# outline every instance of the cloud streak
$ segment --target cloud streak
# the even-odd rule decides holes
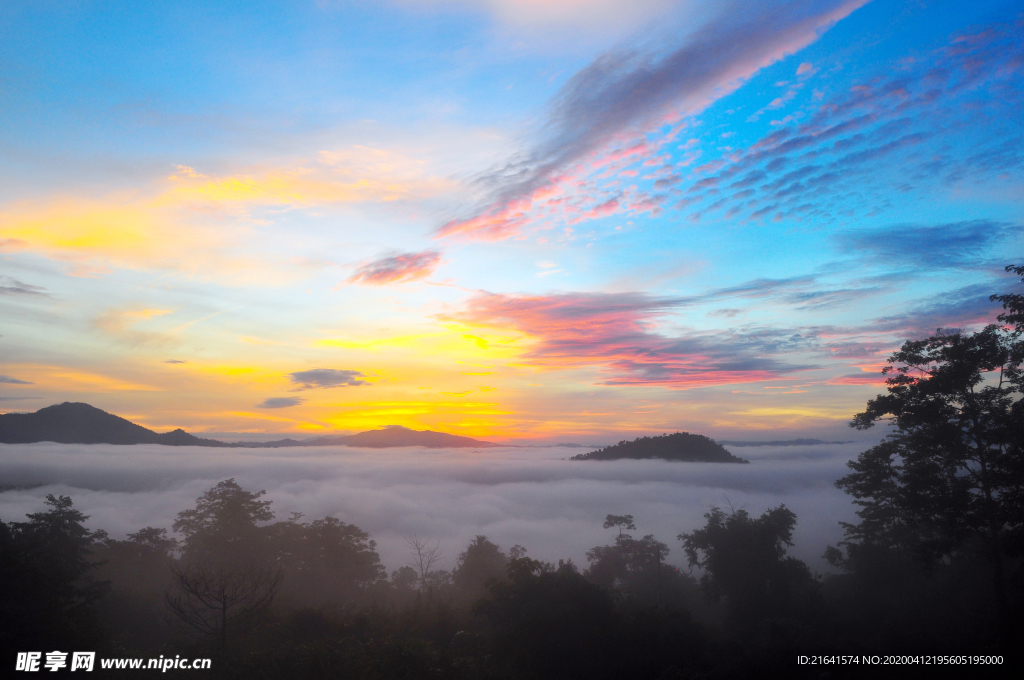
[[[298,384],[300,389],[329,388],[344,386],[357,386],[370,384],[362,372],[354,370],[332,369],[312,369],[310,370],[294,372],[289,375],[291,382]]]
[[[884,317],[874,320],[873,327],[879,331],[893,331],[905,334],[913,334],[920,337],[932,334],[939,328],[952,328],[984,325],[995,322],[995,318],[1001,310],[1000,305],[988,299],[993,289],[988,285],[975,284],[963,287],[937,295],[919,303],[906,313]],[[1019,289],[1019,284],[1012,287]]]
[[[599,367],[606,385],[655,385],[678,389],[775,379],[793,371],[808,367],[781,362],[772,355],[812,348],[815,342],[814,336],[764,328],[735,329],[730,331],[697,333],[685,336],[671,336],[656,332],[660,316],[691,303],[696,299],[656,297],[641,293],[569,293],[540,296],[491,294],[482,293],[469,300],[462,311],[449,317],[460,322],[520,331],[533,341],[520,358],[536,366],[550,368]]]
[[[286,408],[299,405],[305,402],[305,399],[297,397],[281,397],[277,398],[267,398],[261,403],[257,405],[257,408],[268,409],[275,409]]]
[[[51,295],[42,287],[24,283],[16,279],[0,275],[0,295],[15,295],[24,296],[51,297]]]
[[[473,216],[447,222],[436,231],[439,237],[457,236],[476,240],[496,240],[510,237],[523,226],[534,203],[555,193],[557,183],[570,179],[580,163],[596,152],[609,150],[609,160],[650,151],[646,142],[628,143],[618,151],[605,148],[632,139],[651,128],[697,113],[710,103],[736,89],[743,80],[765,66],[813,42],[826,29],[867,2],[863,0],[796,1],[758,4],[758,11],[733,7],[688,36],[684,43],[659,55],[631,50],[606,53],[571,78],[552,101],[542,140],[525,157],[479,179],[490,190],[492,202]]]
[[[746,148],[719,147],[727,132],[702,142],[695,138],[675,147],[676,137],[699,121],[663,115],[643,124],[632,119],[634,102],[646,103],[648,78],[662,62],[649,56],[606,55],[570,80],[552,105],[544,139],[521,158],[479,179],[493,200],[468,218],[449,221],[436,234],[481,241],[524,236],[529,230],[582,222],[619,214],[659,216],[666,211],[680,211],[693,222],[704,220],[835,223],[854,214],[870,218],[895,208],[900,194],[946,193],[954,186],[981,193],[1006,183],[1024,166],[1024,138],[1013,122],[1024,101],[1020,75],[1024,68],[1024,27],[1018,21],[951,37],[945,46],[919,58],[905,60],[830,95],[809,86],[820,72],[813,67],[797,69],[797,83],[779,82],[790,89],[763,109],[792,107],[790,114],[770,123],[774,130]],[[679,93],[679,111],[685,114],[690,90]],[[715,90],[715,97],[731,92],[730,86]],[[639,131],[654,126],[661,128],[644,136]],[[696,161],[706,152],[712,159],[697,165]],[[584,108],[594,106],[593,120]],[[622,90],[622,103],[613,94]]]
[[[236,167],[226,173],[208,175],[181,164],[173,174],[129,192],[110,192],[100,197],[59,195],[0,204],[0,248],[35,252],[76,266],[76,274],[88,276],[111,273],[112,268],[165,268],[209,276],[248,277],[266,281],[268,271],[275,272],[266,255],[238,254],[238,247],[249,242],[252,224],[268,224],[268,217],[286,211],[419,202],[451,195],[462,187],[457,181],[427,172],[423,162],[397,151],[354,145],[349,148],[322,151],[311,157],[270,161],[258,167]],[[10,286],[0,278],[0,293],[45,294],[33,286]]]
[[[982,261],[990,248],[1011,236],[1020,236],[1021,227],[1009,223],[982,219],[931,226],[909,225],[896,225],[883,229],[840,233],[835,237],[840,248],[861,252],[870,260],[893,267],[910,266],[931,270],[973,266]]]
[[[427,251],[396,254],[378,259],[361,266],[356,271],[346,282],[353,284],[374,285],[385,285],[410,282],[423,279],[431,275],[439,264],[441,260],[441,255],[438,251],[428,250]]]

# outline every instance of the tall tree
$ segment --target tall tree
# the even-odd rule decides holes
[[[888,394],[876,396],[852,421],[850,426],[864,430],[887,418],[895,429],[885,439],[849,463],[852,473],[835,482],[837,486],[856,498],[860,523],[845,524],[847,556],[832,548],[826,554],[832,562],[853,569],[866,556],[898,550],[932,564],[964,547],[970,538],[981,542],[992,565],[993,585],[1003,631],[1007,622],[1004,558],[1011,552],[1019,552],[1024,524],[1024,401],[1024,384],[1021,367],[1024,356],[1024,299],[1017,294],[991,296],[1002,302],[1006,311],[997,318],[1001,322],[969,334],[961,330],[941,330],[925,340],[908,341],[890,357],[884,370]],[[1024,267],[1010,266],[1006,270],[1024,276]]]
[[[632,515],[617,516],[612,514],[608,514],[603,525],[603,528],[607,528],[618,527],[620,537],[623,533],[623,530],[636,530]]]
[[[231,478],[219,483],[197,499],[196,507],[179,513],[173,525],[174,530],[184,535],[181,561],[172,566],[173,586],[165,593],[165,601],[172,614],[186,626],[215,638],[222,650],[228,638],[228,631],[252,622],[270,606],[283,578],[281,569],[271,551],[271,533],[258,524],[275,518],[270,508],[271,501],[261,500],[266,491],[251,492],[244,489]]]
[[[502,552],[499,546],[490,541],[483,535],[477,535],[458,557],[457,564],[452,573],[452,582],[461,590],[465,597],[474,599],[484,594],[487,585],[491,580],[506,581],[509,562],[508,556]]]
[[[180,512],[172,526],[174,530],[184,535],[183,546],[183,556],[186,560],[215,561],[233,560],[247,562],[255,558],[262,548],[260,539],[264,537],[259,530],[258,523],[274,519],[274,514],[270,509],[271,501],[261,499],[265,491],[251,492],[244,489],[232,478],[220,482],[197,499],[195,508]]]
[[[525,557],[510,560],[507,579],[490,581],[490,597],[479,601],[473,609],[490,624],[494,655],[520,671],[512,677],[579,679],[631,677],[618,648],[623,639],[623,617],[617,613],[610,593],[582,577],[571,562],[560,562],[558,567]]]
[[[0,649],[20,651],[40,645],[48,645],[50,649],[97,644],[96,604],[109,585],[95,579],[93,573],[97,564],[93,557],[93,550],[107,535],[103,532],[90,532],[83,524],[89,518],[74,508],[71,497],[46,495],[47,510],[27,515],[28,522],[0,523],[0,578],[4,591],[0,599]]]
[[[417,573],[420,590],[429,590],[428,585],[431,581],[431,575],[435,573],[433,568],[442,557],[439,538],[431,545],[429,541],[416,536],[405,539],[406,546],[413,552],[413,562],[411,566]]]

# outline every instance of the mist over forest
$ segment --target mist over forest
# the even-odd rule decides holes
[[[120,538],[145,526],[169,527],[177,512],[193,504],[196,497],[219,481],[233,476],[246,489],[265,489],[279,518],[300,511],[308,517],[335,516],[372,533],[383,563],[391,570],[406,565],[410,558],[404,541],[413,535],[442,542],[442,564],[449,569],[466,543],[479,533],[502,545],[524,544],[538,560],[571,559],[583,565],[586,550],[608,538],[601,524],[606,514],[632,514],[644,531],[665,540],[696,527],[712,506],[763,509],[785,503],[798,514],[796,554],[820,571],[826,567],[821,552],[843,535],[838,522],[852,520],[854,509],[833,482],[844,474],[846,462],[867,445],[743,448],[743,455],[754,462],[749,466],[640,460],[586,462],[566,460],[571,450],[552,448],[491,448],[481,454],[468,450],[309,448],[277,449],[259,453],[141,445],[127,450],[114,446],[34,444],[4,446],[0,478],[17,487],[0,494],[0,519],[16,518],[42,509],[46,493],[72,496],[78,509],[90,516],[88,525]],[[667,561],[685,568],[685,559],[676,545]]]
[[[98,653],[101,673],[143,668],[186,673],[202,668],[219,678],[432,678],[515,680],[743,678],[765,673],[801,677],[854,677],[863,667],[916,665],[1008,670],[1022,666],[1010,647],[1024,630],[1019,613],[1024,590],[1024,293],[992,294],[1005,310],[981,330],[939,329],[927,338],[907,341],[885,362],[885,388],[848,421],[862,436],[848,443],[748,442],[741,459],[708,437],[683,432],[634,439],[566,458],[563,447],[380,448],[292,446],[270,449],[189,446],[31,443],[3,445],[0,469],[0,580],[11,585],[0,599],[0,619],[19,623],[0,632],[0,650],[22,672],[39,672],[46,647],[46,671],[67,668],[65,649],[76,650],[70,669],[90,671]],[[83,404],[43,410],[65,441],[104,435],[65,426],[84,415],[119,427],[137,426]],[[1024,279],[1024,266],[1008,265],[1005,269]]]

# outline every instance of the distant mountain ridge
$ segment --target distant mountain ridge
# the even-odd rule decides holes
[[[179,429],[164,433],[158,433],[87,404],[66,402],[41,409],[33,413],[18,413],[0,414],[0,444],[50,442],[70,444],[111,444],[115,445],[156,444],[175,446],[191,446],[249,448],[275,448],[295,446],[327,446],[334,445],[375,448],[385,448],[401,446],[422,446],[430,448],[481,448],[502,446],[494,443],[461,436],[427,430],[419,431],[397,426],[350,435],[329,435],[306,440],[285,439],[269,442],[226,442],[198,437]]]
[[[501,445],[467,437],[428,430],[418,431],[399,426],[389,426],[383,429],[362,432],[354,435],[331,435],[319,437],[305,441],[305,445],[339,445],[372,448],[381,448],[397,446],[422,446],[430,448],[482,447],[493,447]]]
[[[632,441],[621,441],[617,444],[584,454],[573,456],[570,460],[605,460],[658,458],[673,461],[698,462],[749,463],[749,461],[736,457],[715,441],[705,436],[683,432],[658,436],[638,438]]]
[[[772,446],[778,447],[785,446],[800,446],[854,443],[852,440],[840,441],[828,441],[817,439],[792,439],[790,440],[773,440],[757,441],[735,440],[720,440],[717,442],[725,446],[741,447]]]

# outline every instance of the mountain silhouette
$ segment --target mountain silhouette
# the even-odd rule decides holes
[[[158,433],[87,404],[67,402],[43,408],[36,412],[0,414],[0,443],[7,444],[49,442],[72,444],[112,444],[116,445],[155,444],[174,446],[193,446],[247,448],[274,448],[296,446],[322,446],[337,445],[358,447],[381,448],[404,446],[420,446],[435,448],[495,447],[501,445],[466,437],[427,430],[419,431],[397,426],[350,435],[330,435],[307,440],[284,439],[270,442],[225,442],[197,437],[179,428],[165,433]]]
[[[0,415],[0,443],[31,443],[45,441],[73,444],[113,444],[118,445],[149,444],[205,446],[228,446],[224,442],[196,437],[180,429],[160,434],[122,418],[84,403],[67,402],[43,408],[33,413],[12,413]]]
[[[736,457],[715,441],[705,436],[683,432],[658,436],[638,438],[632,441],[621,441],[617,444],[584,454],[573,456],[570,460],[606,460],[659,458],[672,461],[738,463],[749,463],[749,461]]]
[[[399,426],[389,426],[382,429],[362,432],[354,435],[325,436],[304,441],[306,445],[341,445],[358,447],[377,448],[404,446],[421,446],[433,448],[495,447],[501,445],[472,438],[427,430],[418,431]]]

